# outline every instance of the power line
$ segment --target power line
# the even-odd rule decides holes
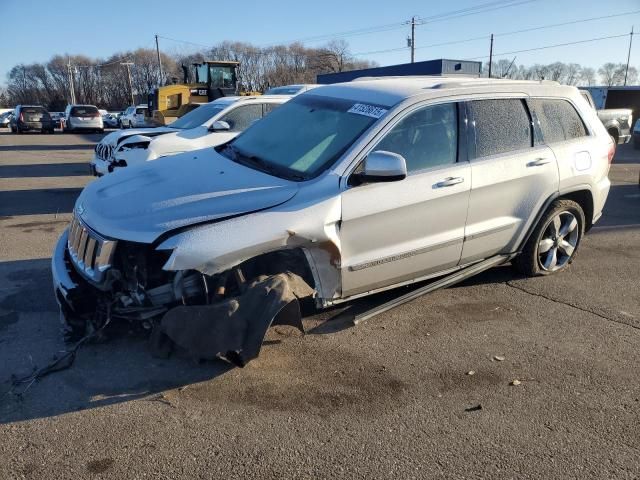
[[[538,47],[527,49],[506,52],[502,52],[494,54],[494,56],[503,55],[508,55],[528,52],[541,50],[566,46],[586,43],[610,39],[625,37],[629,36],[629,32],[624,34],[607,36],[588,39],[577,41]],[[488,56],[479,56],[475,57],[467,58],[467,60],[474,60],[479,59],[488,58]]]
[[[618,17],[623,16],[639,14],[640,10],[627,12],[597,17],[593,17],[577,20],[534,27],[518,30],[494,34],[494,37],[505,36],[523,33],[545,29],[593,21]],[[474,41],[485,40],[490,37],[490,33],[485,35],[479,36],[464,39],[418,46],[415,49],[420,49],[431,48],[450,45],[465,43]],[[406,50],[406,47],[400,47],[396,48],[373,51],[359,52],[352,55],[356,56],[360,56],[399,51]]]
[[[416,17],[421,21],[415,25],[421,25],[478,14],[528,3],[534,2],[539,0],[496,0],[482,4],[426,17]],[[361,28],[357,29],[295,39],[295,40],[276,42],[264,45],[264,47],[286,44],[312,42],[337,38],[379,33],[405,28],[411,22],[405,21]],[[157,37],[176,42],[193,45],[205,48],[212,48],[212,45],[207,45],[195,42],[158,35]]]

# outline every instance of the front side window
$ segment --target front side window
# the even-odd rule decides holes
[[[235,160],[282,177],[296,179],[306,179],[314,177],[335,163],[354,142],[382,116],[386,113],[386,107],[343,99],[312,95],[302,95],[288,101],[236,138],[223,153]]]
[[[256,120],[260,119],[262,116],[262,104],[252,104],[250,105],[246,105],[240,106],[223,116],[220,120],[228,123],[230,127],[230,132],[242,132],[247,128]]]
[[[583,137],[589,135],[583,122],[574,107],[568,101],[560,99],[530,99],[529,104],[536,117],[543,137],[543,141],[539,142],[548,144]]]
[[[408,173],[442,165],[453,164],[457,159],[458,131],[457,106],[454,102],[440,105],[424,107],[410,114],[399,122],[376,146],[373,150],[383,150],[399,154],[405,158]]]
[[[484,157],[503,153],[525,149],[532,146],[532,139],[531,124],[524,103],[521,99],[492,99],[488,100],[479,100],[470,102],[475,128],[475,140],[476,158]]]

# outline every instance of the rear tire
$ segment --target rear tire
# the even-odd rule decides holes
[[[527,276],[538,276],[554,274],[566,270],[575,258],[584,233],[586,222],[584,212],[580,205],[572,200],[561,199],[553,202],[539,221],[520,254],[512,260],[513,267],[519,272]]]

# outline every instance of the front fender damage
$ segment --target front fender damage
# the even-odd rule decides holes
[[[211,305],[178,306],[166,313],[160,322],[159,331],[155,336],[153,346],[156,355],[164,355],[175,346],[181,347],[194,357],[200,359],[208,359],[221,358],[242,367],[259,354],[263,340],[269,327],[273,325],[289,325],[297,328],[304,333],[298,300],[312,295],[314,291],[303,279],[292,273],[288,272],[257,279],[239,297],[233,298]]]

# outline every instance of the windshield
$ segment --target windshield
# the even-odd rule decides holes
[[[305,94],[287,102],[260,121],[254,124],[231,143],[223,153],[233,160],[245,163],[253,162],[255,167],[286,178],[305,179],[314,177],[333,164],[386,110],[382,107],[357,103],[353,101]]]
[[[284,86],[282,87],[275,87],[270,89],[265,92],[265,95],[273,94],[286,95],[293,95],[301,91],[303,87],[301,86]]]
[[[171,128],[186,129],[191,129],[202,125],[229,106],[229,104],[218,104],[212,103],[210,104],[203,105],[189,112],[170,124]]]

